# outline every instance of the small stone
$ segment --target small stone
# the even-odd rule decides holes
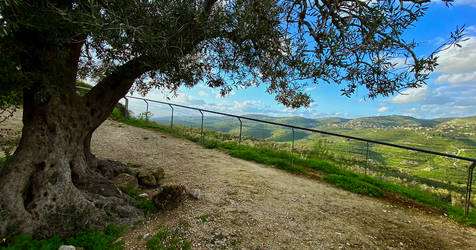
[[[399,243],[402,248],[404,244],[403,243],[403,242],[401,242]]]
[[[139,194],[138,197],[143,198],[147,198],[149,195],[146,193],[141,193],[143,194]]]
[[[193,198],[197,199],[200,199],[200,189],[192,189],[190,190],[190,194]]]
[[[71,245],[61,245],[58,250],[76,250],[75,246]]]
[[[150,187],[155,187],[157,186],[157,182],[156,177],[152,174],[145,174],[141,173],[138,175],[139,183],[142,185]]]
[[[127,189],[128,188],[132,186],[132,187],[137,188],[138,186],[138,181],[136,177],[132,175],[125,173],[121,173],[123,174],[120,174],[114,178],[114,182],[118,188],[125,192]]]
[[[146,239],[150,237],[152,235],[149,233],[145,233],[147,234],[144,234],[142,238],[145,240]]]
[[[444,215],[446,218],[448,216],[445,212]]]

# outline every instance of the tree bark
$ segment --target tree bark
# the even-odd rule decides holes
[[[128,172],[127,168],[119,163],[97,159],[90,151],[90,142],[93,131],[105,120],[113,107],[101,107],[101,111],[95,108],[98,104],[87,98],[78,96],[73,92],[50,97],[46,102],[37,101],[34,94],[25,92],[22,137],[18,147],[8,165],[4,167],[0,176],[0,202],[1,208],[0,225],[1,235],[7,235],[13,233],[30,233],[41,238],[57,235],[67,236],[79,230],[91,227],[100,228],[108,224],[130,224],[143,218],[143,213],[132,205],[129,198],[118,190],[110,179],[121,172]]]

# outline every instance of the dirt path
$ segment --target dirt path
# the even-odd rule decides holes
[[[192,249],[211,249],[224,248],[247,249],[447,249],[476,249],[476,229],[460,225],[441,215],[351,193],[331,186],[313,179],[296,175],[270,167],[233,158],[217,150],[210,150],[188,141],[174,138],[169,135],[128,126],[107,120],[95,133],[93,139],[93,152],[99,156],[150,167],[163,167],[166,172],[165,184],[182,184],[190,189],[198,188],[202,191],[200,200],[188,199],[176,209],[152,216],[142,224],[127,231],[123,238],[126,243],[126,249],[144,249],[146,241],[142,239],[146,233],[155,234],[160,227],[183,232],[186,239],[192,243]],[[18,135],[21,128],[20,114],[6,123],[0,124],[1,133],[0,142]],[[208,217],[208,221],[201,221],[200,216]]]
[[[338,249],[476,249],[476,229],[460,225],[441,215],[402,206],[348,192],[306,177],[296,175],[267,166],[233,158],[217,150],[210,150],[188,141],[174,138],[169,135],[132,127],[108,121],[98,129],[93,138],[93,152],[100,156],[151,167],[160,166],[166,170],[165,184],[182,184],[189,188],[200,188],[202,197],[198,200],[189,199],[176,209],[154,216],[125,234],[126,249],[144,249],[146,240],[141,239],[146,233],[155,234],[161,225],[170,230],[179,228],[192,244],[192,249],[210,248],[265,249]],[[208,221],[201,221],[202,214],[208,216]]]

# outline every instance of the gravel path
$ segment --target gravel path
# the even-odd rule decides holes
[[[192,249],[208,248],[267,249],[410,249],[476,249],[476,229],[460,225],[440,214],[396,204],[348,192],[310,178],[293,174],[267,166],[233,158],[217,150],[206,149],[194,143],[165,134],[128,126],[107,120],[93,136],[93,152],[100,156],[114,159],[127,163],[139,164],[149,168],[158,167],[164,168],[166,173],[164,184],[181,184],[190,189],[197,188],[201,190],[201,198],[197,200],[189,199],[176,209],[152,216],[142,224],[125,233],[126,249],[144,249],[146,240],[141,237],[147,233],[154,235],[162,226],[168,229],[181,231],[192,244]],[[203,222],[200,218],[203,214],[208,216],[208,220]]]

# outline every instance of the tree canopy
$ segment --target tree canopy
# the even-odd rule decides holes
[[[109,75],[120,67],[129,68],[136,67],[134,90],[144,93],[154,87],[175,90],[181,85],[192,86],[203,80],[209,87],[219,87],[224,95],[234,87],[244,87],[263,83],[267,85],[267,91],[276,96],[276,100],[291,108],[310,104],[310,97],[302,91],[308,80],[341,84],[342,94],[350,96],[360,85],[368,89],[368,96],[389,95],[407,88],[422,86],[428,78],[428,74],[437,66],[435,53],[422,57],[413,52],[418,43],[402,39],[402,34],[426,13],[428,1],[365,1],[359,0],[343,1],[267,0],[263,1],[193,0],[165,1],[92,1],[35,1],[7,0],[0,3],[1,40],[0,79],[2,86],[0,94],[2,98],[26,89],[35,89],[40,95],[46,95],[52,89],[67,87],[66,75],[52,72],[67,72],[75,78],[90,78],[100,83],[106,81]],[[462,39],[461,30],[457,30],[447,45]],[[76,53],[77,57],[71,57],[71,53]],[[399,64],[403,57],[405,64]]]

